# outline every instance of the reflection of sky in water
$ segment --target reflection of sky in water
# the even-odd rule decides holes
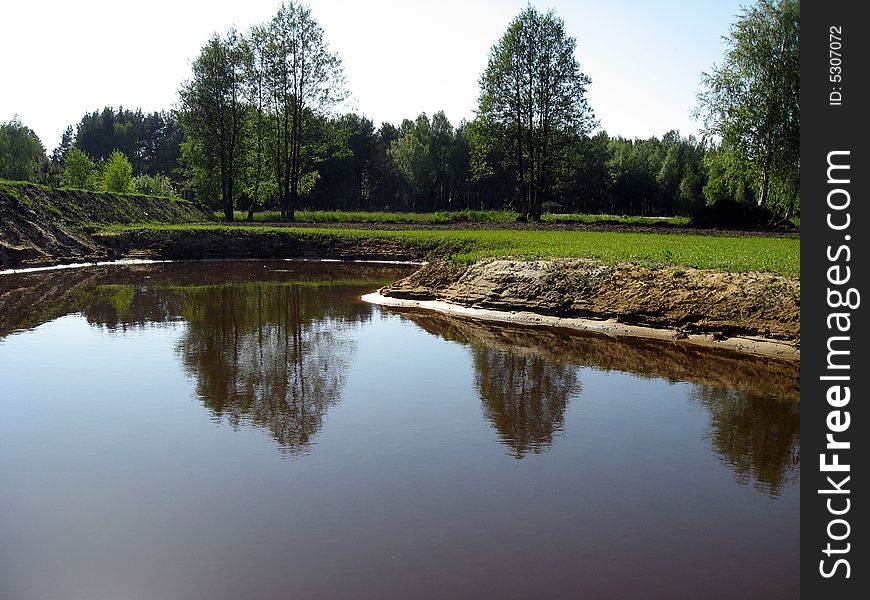
[[[670,597],[780,595],[797,591],[798,491],[793,451],[797,441],[796,405],[737,392],[573,364],[559,364],[528,354],[447,340],[400,316],[361,303],[347,309],[348,289],[300,288],[294,318],[274,316],[241,324],[226,298],[213,304],[220,323],[205,315],[160,326],[107,328],[71,314],[0,341],[0,478],[0,579],[14,597],[69,596],[179,597],[194,589],[197,597],[256,597],[290,589],[304,598],[364,595],[389,589],[399,596],[430,589],[455,595],[636,595],[639,590],[666,589]],[[287,420],[274,398],[247,392],[275,388],[264,378],[305,355],[319,357],[304,370],[305,388],[291,393],[316,420],[304,441],[278,440],[272,416]],[[760,447],[748,418],[767,419],[762,425],[786,441],[774,447]],[[238,355],[244,370],[225,378],[211,367]],[[537,383],[541,391],[539,402],[509,392]],[[746,440],[742,447],[725,446],[715,427]],[[250,343],[263,333],[270,351],[257,352]],[[167,307],[177,290],[150,300]],[[281,379],[292,380],[293,368],[278,371]]]

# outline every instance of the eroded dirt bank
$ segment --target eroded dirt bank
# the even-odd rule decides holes
[[[208,221],[211,217],[187,201],[130,194],[117,194],[49,188],[33,184],[0,182],[0,268],[9,268],[112,259],[115,255],[91,236],[88,228],[98,224],[121,224],[155,222],[176,224]]]
[[[593,260],[567,260],[539,261],[491,260],[460,268],[445,262],[430,263],[413,274],[382,289],[380,294],[389,298],[444,302],[459,306],[502,311],[523,311],[556,317],[613,320],[619,323],[671,330],[675,340],[693,333],[711,333],[713,339],[741,336],[784,343],[797,350],[800,340],[800,280],[769,273],[727,273],[671,266],[659,267],[627,263],[608,265]]]
[[[113,233],[97,233],[93,239],[111,254],[118,257],[178,260],[249,258],[253,259],[290,258],[319,259],[420,261],[432,248],[396,241],[268,230],[249,228],[215,228],[190,229],[150,229],[146,228]]]

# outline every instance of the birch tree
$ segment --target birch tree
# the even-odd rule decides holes
[[[576,55],[576,39],[567,35],[564,23],[552,10],[543,15],[530,5],[512,21],[504,35],[491,49],[487,67],[480,79],[479,114],[504,131],[512,147],[507,154],[512,160],[516,178],[518,196],[517,211],[536,220],[540,218],[556,154],[561,151],[556,142],[558,133],[587,134],[595,125],[593,114],[586,100],[586,88],[592,80],[581,71]]]

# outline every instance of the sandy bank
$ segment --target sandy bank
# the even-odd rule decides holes
[[[420,308],[496,321],[565,327],[606,334],[661,339],[690,344],[712,346],[791,360],[799,359],[800,327],[800,280],[767,273],[725,273],[688,268],[658,267],[628,263],[609,265],[589,260],[559,260],[537,261],[493,260],[479,262],[466,267],[456,267],[443,262],[428,264],[413,274],[364,298],[369,301],[391,306]]]

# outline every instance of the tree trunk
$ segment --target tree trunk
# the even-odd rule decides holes
[[[765,168],[763,172],[761,186],[758,201],[758,207],[766,207],[768,194],[769,184],[769,169]]]
[[[766,207],[768,198],[770,174],[773,152],[771,147],[766,154],[762,174],[762,178],[758,202],[758,207]]]

